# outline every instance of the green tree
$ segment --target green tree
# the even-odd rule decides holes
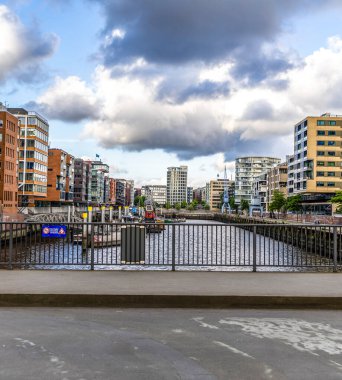
[[[299,195],[290,196],[292,197],[287,198],[286,203],[284,207],[287,211],[296,212],[297,216],[297,220],[298,220],[298,216],[299,210],[300,212],[302,208],[301,205],[301,195],[297,194]]]
[[[247,211],[248,213],[249,209],[249,202],[247,200],[243,199],[241,201],[241,210],[243,211]]]
[[[206,203],[205,202],[204,209],[206,210],[210,210],[210,206]]]
[[[171,206],[170,202],[166,202],[165,207],[166,209],[170,209],[171,207]]]
[[[139,207],[143,207],[144,205],[144,204],[146,197],[144,196],[139,196],[135,197],[134,201],[134,205]]]
[[[331,202],[337,204],[336,213],[341,214],[342,214],[342,191],[337,191],[335,196],[330,199]]]
[[[181,208],[181,204],[180,203],[176,203],[175,206],[176,210],[178,210],[178,212]]]
[[[283,209],[285,208],[287,201],[286,203],[286,198],[284,194],[278,190],[275,190],[273,193],[271,200],[271,202],[269,206],[269,210],[272,212],[277,211],[278,213]]]
[[[235,202],[235,198],[234,197],[230,197],[229,200],[229,204],[231,208],[231,210],[234,210],[237,214],[238,206]]]
[[[187,206],[187,202],[186,201],[182,201],[181,204],[181,208],[186,208]]]
[[[196,208],[194,206],[193,203],[190,203],[187,207],[187,210],[192,211]]]

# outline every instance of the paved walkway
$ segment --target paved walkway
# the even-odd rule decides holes
[[[237,307],[268,307],[323,308],[342,309],[342,274],[338,273],[252,273],[230,272],[196,272],[182,271],[176,272],[154,271],[80,271],[16,270],[12,271],[2,270],[0,274],[0,306],[83,306],[138,307],[207,307],[214,308]]]

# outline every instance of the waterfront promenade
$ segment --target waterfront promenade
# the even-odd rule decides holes
[[[1,278],[0,289],[0,306],[25,306],[92,307],[148,307],[219,308],[245,307],[250,308],[299,308],[342,309],[342,275],[338,273],[280,273],[268,272],[264,273],[234,272],[201,272],[183,271],[175,272],[153,271],[56,271],[43,270],[25,271],[16,270],[12,271],[2,270],[0,274]]]

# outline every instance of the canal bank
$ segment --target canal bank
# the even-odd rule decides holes
[[[342,278],[341,274],[325,273],[240,273],[228,272],[224,273],[212,272],[164,272],[152,271],[148,272],[130,271],[115,272],[107,271],[98,272],[70,271],[18,271],[1,271],[0,296],[0,306],[98,307],[203,308],[253,308],[342,309]]]

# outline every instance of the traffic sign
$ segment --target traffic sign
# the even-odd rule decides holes
[[[52,225],[48,224],[50,225],[43,225],[42,228],[42,237],[53,238],[65,238],[67,233],[67,226],[63,225]]]

